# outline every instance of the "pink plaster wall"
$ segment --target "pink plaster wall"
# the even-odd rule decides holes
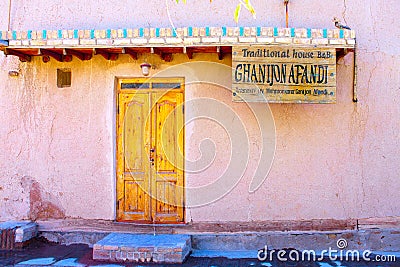
[[[336,16],[347,22],[357,33],[358,104],[352,103],[351,59],[347,58],[338,61],[337,103],[332,105],[270,104],[276,130],[276,151],[270,174],[258,191],[249,194],[248,187],[259,156],[261,139],[250,111],[244,104],[232,103],[230,93],[214,85],[187,85],[186,100],[209,96],[227,105],[243,119],[249,135],[250,160],[240,184],[223,198],[208,205],[187,209],[187,220],[199,221],[236,220],[244,221],[257,220],[334,218],[338,219],[400,216],[399,160],[400,156],[400,76],[397,69],[400,65],[399,26],[397,15],[400,5],[399,1],[339,1],[291,0],[290,5],[290,27],[333,28],[331,19]],[[70,63],[43,62],[38,58],[32,63],[19,63],[17,59],[0,55],[0,137],[2,141],[0,157],[0,220],[40,217],[61,217],[115,219],[114,115],[114,76],[140,76],[138,65],[144,58],[134,61],[125,55],[115,62],[108,62],[99,55],[87,63],[75,59]],[[234,4],[227,6],[225,1],[195,1],[189,4],[176,5],[174,1],[160,1],[145,7],[126,1],[24,1],[13,2],[11,26],[16,30],[39,29],[140,27],[138,26],[169,26],[171,21],[177,26],[205,26],[235,25],[232,18]],[[205,172],[187,174],[187,187],[210,183],[226,168],[231,157],[229,136],[218,124],[204,120],[198,120],[188,124],[186,131],[186,155],[189,160],[200,159],[202,139],[209,138],[214,141],[216,158]],[[240,25],[284,26],[283,1],[253,1],[258,13],[255,21],[243,10]],[[164,76],[185,72],[187,82],[198,77],[185,66],[168,67],[186,62],[185,55],[179,55],[169,65],[154,57],[146,59],[157,66],[156,72]],[[73,84],[71,88],[60,89],[56,87],[56,70],[60,67],[72,68]],[[6,10],[8,1],[0,1],[0,29],[7,29]],[[230,86],[225,67],[219,66],[220,73],[209,73],[220,78],[222,84]],[[21,73],[19,78],[7,77],[8,70],[21,68]],[[215,79],[207,74],[210,70],[202,66],[204,79]],[[267,104],[255,104],[256,109],[268,109]],[[190,114],[196,114],[196,105],[186,110]],[[211,60],[206,56],[198,55],[194,60]],[[39,198],[41,205],[32,205]],[[223,63],[229,65],[230,59],[226,58]],[[196,201],[188,196],[188,203]],[[214,54],[212,60],[218,62]],[[167,5],[170,10],[168,18]]]

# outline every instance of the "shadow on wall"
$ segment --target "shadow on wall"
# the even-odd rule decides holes
[[[28,214],[29,219],[34,221],[40,219],[58,219],[65,218],[65,210],[62,206],[59,200],[52,194],[44,191],[43,187],[33,178],[28,176],[24,176],[21,180],[21,184],[25,187],[29,187],[29,197],[30,203],[29,216]]]

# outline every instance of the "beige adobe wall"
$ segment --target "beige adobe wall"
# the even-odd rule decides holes
[[[229,91],[213,85],[189,85],[186,92],[187,100],[203,97],[214,98],[232,108],[245,123],[249,134],[250,162],[239,185],[222,199],[201,207],[187,209],[187,220],[200,221],[232,220],[237,221],[290,219],[288,220],[333,218],[337,219],[400,216],[399,160],[400,156],[400,76],[397,71],[400,64],[400,36],[395,34],[400,25],[396,13],[400,8],[399,1],[367,1],[361,5],[357,0],[335,1],[310,1],[290,1],[290,20],[293,27],[332,28],[331,17],[345,17],[348,24],[357,31],[357,59],[359,103],[352,103],[351,76],[351,57],[342,58],[338,64],[337,104],[330,105],[270,104],[276,129],[276,151],[270,174],[258,191],[249,194],[248,188],[256,162],[261,141],[254,118],[245,104],[232,104]],[[114,76],[140,76],[138,65],[143,61],[143,57],[136,62],[124,55],[117,62],[108,62],[98,55],[88,62],[82,62],[77,59],[70,63],[43,62],[38,58],[32,63],[19,63],[16,58],[0,56],[0,137],[2,141],[0,157],[0,220],[45,217],[59,217],[115,219],[114,154]],[[171,25],[165,4],[169,3],[171,19],[176,26],[205,26],[234,25],[232,18],[234,6],[226,7],[224,1],[197,1],[193,4],[176,6],[174,1],[163,1],[145,8],[126,8],[127,2],[93,1],[36,1],[28,6],[25,1],[11,1],[22,8],[13,9],[11,27],[16,30],[28,29],[154,27]],[[208,137],[214,140],[217,156],[210,167],[202,173],[187,174],[187,186],[193,187],[210,182],[223,172],[231,159],[229,137],[221,127],[210,121],[198,120],[187,125],[186,154],[189,160],[199,159],[202,148],[213,148],[210,142],[201,140]],[[284,26],[283,8],[280,1],[253,1],[258,11],[258,20],[253,20],[244,10],[240,21],[241,25]],[[162,63],[155,56],[148,59],[157,65],[157,72],[166,76],[185,71],[187,80],[195,79],[194,74],[184,66],[166,70],[171,64]],[[73,87],[64,89],[56,88],[56,70],[59,66],[71,68],[73,73]],[[220,73],[211,72],[213,76],[223,77],[222,83],[229,83],[225,67],[218,66]],[[7,28],[4,16],[6,4],[1,1],[0,27]],[[7,77],[8,70],[21,68],[21,76],[17,78]],[[217,62],[216,56],[196,55],[195,60],[211,60]],[[175,56],[173,65],[187,62],[185,55]],[[260,112],[269,109],[266,104],[256,104],[255,108]],[[193,105],[186,115],[196,115],[198,111]],[[241,143],[232,153],[246,149],[245,143]],[[189,204],[198,201],[192,196],[188,196]],[[209,67],[201,66],[205,73],[211,73]],[[234,115],[226,113],[226,120],[233,119]],[[229,57],[223,63],[230,64]],[[216,108],[210,104],[210,111]]]

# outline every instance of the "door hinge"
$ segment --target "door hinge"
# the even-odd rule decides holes
[[[182,112],[184,115],[185,111],[185,107],[183,103],[182,105]]]

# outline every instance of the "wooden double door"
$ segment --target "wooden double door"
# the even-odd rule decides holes
[[[117,221],[131,221],[147,223],[178,223],[184,221],[184,98],[184,79],[159,79],[155,78],[150,80],[140,79],[122,79],[118,81],[117,120]]]

